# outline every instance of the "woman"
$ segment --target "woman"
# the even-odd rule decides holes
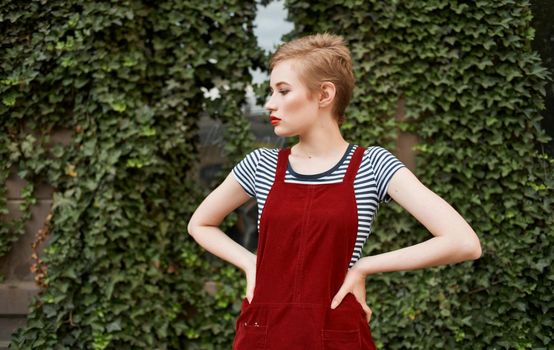
[[[375,349],[369,324],[372,312],[366,303],[365,277],[380,272],[410,270],[480,258],[481,252],[479,239],[469,225],[447,202],[423,185],[406,166],[387,150],[378,146],[364,147],[347,142],[341,135],[340,129],[354,86],[350,53],[341,36],[325,33],[300,38],[284,44],[275,53],[270,63],[270,97],[265,106],[276,134],[283,137],[298,136],[300,141],[289,149],[258,148],[248,154],[216,189],[206,197],[190,219],[188,231],[205,249],[242,269],[247,278],[247,289],[237,321],[233,349]],[[392,198],[423,224],[435,237],[413,246],[377,255],[360,258],[362,247],[370,232],[371,223],[380,203],[388,203]],[[255,195],[258,203],[258,222],[259,238],[256,256],[232,240],[217,227],[224,217]]]

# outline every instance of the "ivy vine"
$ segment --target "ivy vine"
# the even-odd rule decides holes
[[[208,254],[187,234],[188,219],[207,189],[199,186],[196,174],[200,150],[199,120],[206,116],[223,124],[225,131],[225,156],[228,160],[212,182],[220,181],[233,164],[252,147],[253,137],[242,113],[246,101],[244,89],[251,81],[249,68],[263,67],[265,56],[252,32],[256,9],[254,2],[230,0],[211,2],[183,1],[105,1],[5,1],[0,6],[0,27],[3,33],[0,43],[0,154],[2,158],[0,176],[4,183],[11,173],[25,180],[23,215],[20,219],[3,223],[0,238],[0,253],[5,254],[23,231],[23,223],[29,219],[34,190],[41,179],[55,189],[47,231],[52,239],[43,252],[41,271],[44,288],[32,304],[26,325],[13,334],[12,349],[197,349],[226,348],[233,333],[233,318],[237,313],[244,284],[241,271]],[[60,144],[53,135],[64,133],[71,135],[69,144]],[[2,214],[8,214],[5,188],[0,195]],[[205,92],[216,88],[221,91],[219,97],[209,97]],[[228,229],[237,217],[230,216],[221,227]],[[216,287],[208,294],[208,282]]]
[[[198,160],[198,118],[205,114],[225,123],[228,163],[212,184],[218,183],[234,163],[254,146],[252,136],[241,109],[245,101],[244,89],[251,81],[248,68],[266,69],[267,58],[257,45],[252,29],[256,3],[228,0],[201,3],[192,1],[122,1],[112,3],[61,1],[7,1],[0,5],[0,26],[4,34],[0,40],[0,154],[1,158],[0,178],[5,182],[12,171],[26,181],[22,218],[1,225],[0,254],[5,254],[23,230],[39,179],[55,187],[49,233],[53,239],[44,252],[45,288],[33,303],[26,325],[12,337],[13,349],[184,349],[229,349],[244,283],[241,271],[204,252],[186,233],[188,218],[209,188],[200,189],[193,174]],[[313,2],[290,0],[285,3],[295,27],[283,40],[323,30],[343,35],[352,49],[357,86],[343,129],[346,138],[363,145],[378,144],[391,149],[398,129],[418,135],[416,175],[422,182],[454,206],[480,235],[484,255],[478,260],[455,265],[375,275],[368,278],[368,302],[374,313],[370,324],[379,349],[531,349],[551,346],[554,220],[552,210],[554,161],[541,150],[548,138],[540,127],[545,82],[550,78],[530,46],[533,34],[529,1],[513,0],[462,2],[452,0],[402,1],[357,0]],[[364,254],[373,254],[397,249],[429,238],[429,232],[399,206],[393,203],[380,209]],[[50,136],[59,130],[72,133],[70,145],[53,143]],[[0,213],[7,214],[6,189],[0,193]],[[392,118],[399,104],[406,106],[404,120]],[[207,99],[202,90],[221,89],[220,97]],[[216,287],[213,295],[203,289],[208,278]],[[235,218],[231,215],[221,228],[228,229]],[[263,87],[258,87],[258,99],[264,99]]]

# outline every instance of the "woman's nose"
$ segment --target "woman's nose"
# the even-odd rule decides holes
[[[266,102],[264,106],[265,109],[270,111],[276,109],[275,106],[274,101],[273,103],[272,99],[271,95],[267,97]]]

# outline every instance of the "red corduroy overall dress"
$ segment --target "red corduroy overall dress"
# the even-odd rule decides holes
[[[232,350],[270,349],[275,350],[376,350],[364,310],[353,294],[348,293],[334,310],[330,308],[331,301],[344,281],[354,248],[358,226],[357,207],[353,183],[365,148],[358,146],[353,154],[342,183],[308,185],[284,182],[290,148],[279,149],[276,177],[261,214],[257,256],[256,280],[253,299],[250,304],[245,297],[242,301],[241,310],[236,322],[236,333]]]

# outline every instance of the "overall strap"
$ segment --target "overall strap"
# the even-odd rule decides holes
[[[287,170],[288,156],[291,152],[290,147],[279,149],[276,176],[275,181],[283,183],[285,178],[286,170]]]
[[[365,148],[361,146],[358,146],[354,152],[350,160],[346,174],[345,174],[343,182],[346,183],[353,183],[358,170],[362,160],[363,155],[365,151]]]

